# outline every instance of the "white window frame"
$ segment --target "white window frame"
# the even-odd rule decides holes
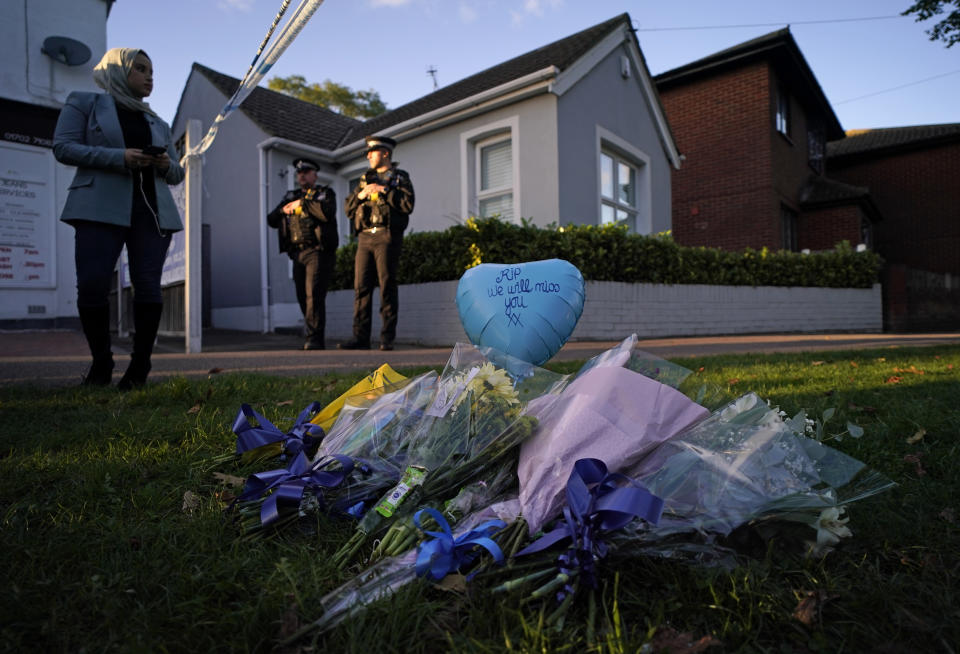
[[[475,215],[480,216],[480,205],[483,200],[500,197],[508,194],[512,197],[510,203],[512,206],[513,187],[513,164],[511,160],[511,178],[507,184],[486,189],[482,189],[482,168],[483,164],[482,155],[484,149],[505,143],[510,143],[512,160],[513,142],[509,133],[501,133],[475,142],[474,147],[475,158],[474,167],[474,190],[476,188],[477,210]],[[515,217],[516,213],[511,210],[511,221]]]
[[[633,218],[626,223],[631,231],[640,234],[652,234],[652,187],[650,169],[651,157],[632,144],[607,129],[597,126],[596,131],[596,146],[595,159],[597,199],[597,225],[602,224],[602,209],[605,204],[629,212]],[[609,156],[614,160],[614,174],[618,169],[617,163],[622,163],[631,167],[634,171],[634,202],[633,206],[619,201],[617,197],[611,199],[603,197],[601,163],[603,154]],[[616,192],[616,179],[613,185]]]
[[[513,115],[460,133],[460,157],[461,215],[464,220],[469,217],[479,215],[480,185],[480,147],[488,146],[509,139],[511,143],[512,183],[511,188],[503,187],[494,191],[490,190],[483,192],[483,196],[499,195],[508,191],[512,192],[512,223],[520,224],[521,193],[519,155],[520,148],[519,115]]]

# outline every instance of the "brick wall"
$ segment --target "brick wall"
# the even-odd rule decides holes
[[[679,151],[685,158],[680,169],[672,173],[673,215],[673,236],[682,245],[719,247],[727,249],[758,248],[779,240],[779,210],[773,194],[773,181],[771,175],[771,112],[770,87],[771,73],[767,64],[760,62],[685,84],[660,90],[661,99]]]
[[[613,282],[587,282],[584,311],[570,339],[576,341],[619,340],[634,332],[644,338],[678,336],[766,333],[849,331],[879,332],[882,326],[881,293],[879,284],[870,289],[632,284]],[[397,342],[447,346],[466,339],[455,304],[457,281],[401,286]],[[326,336],[331,340],[345,339],[351,336],[353,292],[348,289],[328,293]],[[377,342],[379,330],[378,299],[374,298],[373,340]]]
[[[912,268],[934,272],[960,274],[960,146],[960,142],[908,152],[896,153],[859,161],[828,160],[829,173],[832,178],[868,188],[883,217],[875,226],[875,249],[890,263],[903,264]]]
[[[803,249],[810,249],[811,251],[832,250],[838,242],[845,240],[854,245],[861,243],[861,224],[863,219],[862,210],[857,206],[842,206],[803,212],[798,219],[798,248]]]

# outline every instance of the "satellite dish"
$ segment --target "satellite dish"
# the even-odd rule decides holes
[[[52,36],[45,39],[42,46],[41,51],[45,54],[53,59],[69,66],[76,66],[84,64],[91,59],[91,51],[89,47],[80,41],[68,37],[56,36]]]

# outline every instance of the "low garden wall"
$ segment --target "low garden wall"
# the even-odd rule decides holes
[[[681,285],[587,281],[584,311],[570,340],[589,341],[621,340],[633,332],[644,338],[762,333],[806,333],[836,331],[881,332],[883,325],[881,284],[866,288]],[[460,322],[455,302],[457,281],[401,285],[397,342],[447,347],[467,339]],[[353,290],[339,290],[328,293],[326,337],[332,341],[348,339],[352,334]],[[377,341],[380,328],[379,297],[374,298],[373,341]]]

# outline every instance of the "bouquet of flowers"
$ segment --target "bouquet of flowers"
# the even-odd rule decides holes
[[[892,481],[866,467],[863,463],[806,435],[803,414],[789,421],[754,394],[749,392],[660,446],[628,471],[643,485],[664,500],[664,513],[659,525],[635,535],[632,548],[670,556],[687,551],[702,557],[735,529],[747,523],[774,519],[806,523],[818,531],[817,553],[839,540],[820,532],[829,531],[834,537],[850,534],[839,517],[845,505],[893,487]]]
[[[515,452],[515,448],[533,433],[537,419],[525,413],[528,404],[536,399],[545,404],[556,397],[567,381],[567,377],[541,369],[489,348],[479,349],[471,345],[457,344],[438,382],[435,397],[408,437],[406,466],[399,482],[363,517],[354,535],[333,557],[341,568],[350,562],[364,544],[387,529],[392,523],[400,521],[423,503],[440,503],[456,495],[459,490],[474,480],[482,478]]]
[[[346,400],[336,422],[311,459],[303,452],[298,453],[288,467],[250,475],[236,506],[246,534],[259,534],[264,526],[280,526],[321,508],[327,511],[361,514],[368,502],[399,479],[405,457],[405,436],[409,426],[416,423],[435,392],[437,374],[432,372],[413,378],[375,388]]]

